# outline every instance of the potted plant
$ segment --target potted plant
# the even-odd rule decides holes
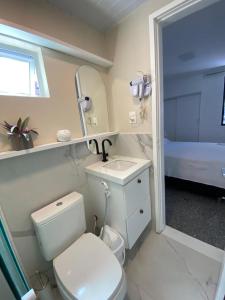
[[[33,148],[33,143],[32,134],[38,135],[38,133],[36,130],[28,128],[29,118],[30,117],[28,117],[23,120],[19,118],[16,125],[12,125],[5,121],[3,122],[5,123],[0,124],[3,128],[7,130],[7,134],[12,146],[12,149],[17,151],[26,149]]]

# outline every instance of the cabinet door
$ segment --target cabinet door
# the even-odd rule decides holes
[[[127,212],[126,228],[127,232],[127,240],[128,248],[131,249],[151,219],[150,191],[149,186],[149,169],[147,169],[136,177],[124,187],[124,190]]]
[[[150,206],[148,202],[146,202],[141,204],[140,203],[139,209],[138,209],[128,218],[126,223],[127,227],[128,247],[130,249],[131,249],[138,238],[144,230],[150,221],[151,218],[150,213]]]
[[[127,217],[128,217],[136,211],[140,206],[141,205],[146,203],[146,202],[150,203],[150,199],[149,180],[149,169],[147,169],[144,171],[136,177],[126,185],[124,186],[124,190],[127,212]]]

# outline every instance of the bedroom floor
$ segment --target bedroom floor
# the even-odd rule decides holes
[[[223,249],[225,248],[225,200],[218,200],[218,198],[225,194],[225,190],[219,189],[213,189],[203,185],[170,178],[166,178],[166,224],[180,231],[207,243],[216,247]]]

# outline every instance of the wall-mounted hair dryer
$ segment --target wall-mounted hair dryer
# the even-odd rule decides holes
[[[144,98],[149,96],[151,92],[151,84],[150,75],[140,75],[142,76],[138,76],[138,78],[130,82],[130,87],[131,93],[133,97],[138,98],[141,100]]]
[[[92,99],[88,96],[82,96],[82,97],[78,99],[78,101],[83,112],[86,112],[90,110],[92,106]]]

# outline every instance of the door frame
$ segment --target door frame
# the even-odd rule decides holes
[[[165,191],[164,168],[164,107],[163,84],[163,66],[162,43],[162,30],[163,26],[170,24],[178,20],[211,4],[218,2],[220,0],[174,0],[174,1],[156,11],[149,16],[150,55],[150,66],[152,82],[152,128],[153,150],[153,160],[154,182],[154,187],[155,195],[154,199],[155,207],[155,220],[156,232],[159,233],[163,231],[166,225],[165,208]]]
[[[174,0],[174,1],[153,13],[149,17],[150,52],[150,63],[152,83],[152,127],[153,149],[153,162],[154,182],[155,198],[154,196],[155,206],[155,212],[156,232],[159,233],[163,231],[166,225],[165,210],[165,192],[164,169],[164,113],[163,108],[164,104],[163,89],[163,67],[162,44],[162,27],[186,16],[211,4],[218,2],[220,0]],[[217,291],[215,296],[215,300],[223,300],[225,289],[224,285],[225,275],[225,255],[224,260],[221,265],[221,269],[220,276],[217,287]]]

